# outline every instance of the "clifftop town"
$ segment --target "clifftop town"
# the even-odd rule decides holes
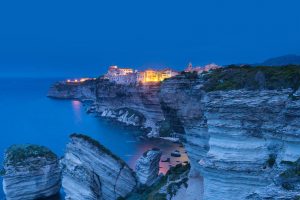
[[[114,66],[110,66],[107,73],[103,75],[103,78],[115,83],[124,85],[137,84],[153,84],[161,82],[168,78],[170,78],[176,76],[180,74],[180,72],[169,68],[157,70],[158,69],[148,69],[141,71],[135,70],[132,68],[121,68],[115,65]],[[184,71],[185,72],[194,72],[198,74],[212,70],[222,67],[215,64],[209,64],[205,66],[201,67],[199,66],[193,67],[191,63],[189,63],[187,67]],[[78,84],[91,80],[95,80],[95,78],[77,78],[79,79],[75,79],[71,80],[71,79],[66,80],[67,85],[68,84]]]
[[[144,84],[132,85],[118,84],[107,79],[100,78],[75,85],[70,85],[63,83],[56,84],[49,90],[49,96],[59,98],[75,98],[83,101],[87,99],[94,101],[87,109],[101,117],[109,118],[130,126],[141,127],[149,137],[180,138],[187,152],[191,166],[187,183],[188,187],[179,189],[174,199],[185,196],[193,200],[203,199],[207,200],[226,199],[238,200],[245,199],[255,200],[260,199],[297,199],[300,195],[299,161],[300,157],[300,66],[270,67],[230,66],[209,71],[208,73],[198,73],[194,71],[184,72],[153,85]]]

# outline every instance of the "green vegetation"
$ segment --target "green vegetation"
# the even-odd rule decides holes
[[[273,167],[276,161],[277,155],[273,154],[270,154],[268,159],[267,162],[268,165],[271,169]]]
[[[300,160],[299,160],[295,162],[294,162],[289,169],[288,169],[282,173],[280,175],[281,178],[289,179],[290,178],[294,178],[298,177],[300,182]]]
[[[187,189],[188,185],[187,184],[188,178],[185,178],[179,182],[175,182],[168,185],[167,189],[167,193],[172,197],[174,197],[176,194],[181,185],[184,184],[184,185]]]
[[[293,190],[294,189],[294,185],[290,183],[286,182],[285,182],[281,184],[282,187],[287,190]]]
[[[4,176],[6,172],[4,168],[2,168],[4,167],[0,168],[0,176]]]
[[[162,137],[170,137],[173,132],[172,128],[169,121],[165,120],[161,122],[159,128],[159,135]]]
[[[248,90],[265,89],[279,89],[292,88],[294,91],[298,89],[300,85],[300,66],[292,65],[280,67],[270,67],[260,66],[256,67],[248,66],[236,66],[232,65],[227,67],[214,70],[204,75],[205,82],[204,86],[204,90],[208,92],[212,91],[225,90],[250,89]]]
[[[130,200],[166,200],[167,198],[167,194],[163,193],[159,193],[160,189],[165,186],[167,185],[166,191],[172,196],[176,194],[178,187],[180,187],[183,183],[186,188],[187,186],[188,177],[182,179],[181,181],[172,183],[169,184],[169,182],[180,180],[182,174],[187,173],[190,169],[190,165],[188,164],[185,165],[179,164],[174,167],[171,167],[167,173],[164,177],[162,177],[160,181],[154,185],[150,187],[140,188],[140,190],[132,194],[127,198],[125,199]]]
[[[198,78],[198,75],[196,71],[190,72],[183,72],[185,71],[181,72],[181,75],[184,75],[184,77],[190,80],[194,80]]]
[[[283,164],[291,166],[295,166],[296,165],[295,162],[282,160],[280,163]]]
[[[288,169],[281,173],[279,177],[281,182],[282,182],[281,186],[287,190],[291,190],[294,189],[294,185],[300,183],[300,159],[296,160],[298,161],[293,162],[287,161],[283,161],[284,164],[288,165]]]
[[[300,200],[300,196],[297,196],[293,199],[296,200]]]
[[[7,149],[6,152],[5,160],[5,164],[11,164],[15,166],[22,165],[30,158],[39,158],[37,157],[45,158],[48,160],[52,160],[57,159],[57,157],[52,151],[47,148],[43,146],[35,145],[13,145]]]

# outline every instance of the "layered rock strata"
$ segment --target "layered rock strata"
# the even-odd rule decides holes
[[[160,159],[162,154],[160,150],[153,149],[153,150],[146,151],[137,161],[136,164],[136,173],[140,184],[150,186],[157,181],[159,170],[159,165]]]
[[[63,172],[62,185],[66,194],[66,199],[82,200],[89,199],[97,200],[98,199],[111,200],[125,197],[135,189],[137,184],[135,173],[130,169],[126,163],[125,163],[96,141],[84,135],[78,134],[74,134],[70,136],[71,140],[67,147],[65,155],[62,161]]]
[[[182,82],[189,82],[185,79],[178,78],[178,80],[174,79],[165,81],[161,91],[162,100],[171,107],[177,110],[177,115],[181,119],[185,129],[185,147],[188,153],[192,168],[190,174],[191,177],[203,176],[203,199],[244,199],[257,190],[260,194],[264,190],[275,191],[276,186],[286,193],[281,192],[281,196],[299,195],[299,192],[290,192],[285,189],[279,184],[272,185],[275,181],[276,177],[286,168],[281,162],[295,162],[300,156],[300,101],[290,96],[294,93],[292,89],[263,90],[247,90],[243,89],[239,90],[206,92],[201,89],[204,83],[200,80],[191,82],[189,86],[181,90]]]
[[[3,181],[3,189],[7,200],[29,200],[50,197],[55,195],[59,192],[61,185],[61,172],[59,166],[59,161],[56,155],[48,149],[46,147],[34,145],[14,145],[7,149],[5,156],[4,166]]]
[[[101,117],[111,118],[126,125],[130,125],[138,127],[143,127],[144,124],[146,120],[145,119],[144,115],[139,112],[129,108],[121,108],[117,109],[112,109],[114,110],[108,109],[105,110],[101,113]]]
[[[128,124],[128,114],[120,113],[117,109],[132,109],[139,112],[145,119],[142,126],[151,128],[151,135],[169,137],[173,131],[183,139],[191,164],[191,169],[189,175],[189,180],[198,180],[202,185],[202,189],[195,189],[193,199],[202,198],[206,200],[223,199],[269,198],[265,194],[269,193],[269,197],[273,197],[277,194],[283,198],[292,198],[298,196],[297,183],[293,182],[298,173],[283,182],[277,180],[279,175],[290,168],[285,163],[295,163],[300,157],[300,102],[299,81],[300,73],[297,67],[266,68],[238,67],[233,66],[208,73],[199,77],[192,73],[187,73],[165,80],[161,85],[153,86],[125,86],[113,84],[102,80],[97,82],[96,99],[91,111],[102,114],[107,109],[113,118],[117,118]],[[138,118],[132,117],[130,121]],[[275,193],[276,189],[280,193]],[[293,187],[289,187],[292,183]]]
[[[80,83],[71,83],[59,82],[55,83],[52,87],[51,86],[48,92],[48,97],[63,99],[71,99],[90,100],[95,100],[97,95],[95,80],[90,80]]]
[[[49,97],[66,99],[65,98],[85,100],[88,99],[93,100],[93,104],[88,108],[88,112],[97,113],[99,116],[112,118],[129,125],[133,125],[147,130],[149,137],[158,136],[158,132],[159,132],[157,124],[161,123],[164,119],[163,111],[162,111],[158,94],[160,87],[160,83],[141,85],[122,85],[110,82],[100,77],[99,79],[90,81],[82,84],[74,84],[58,83],[51,87],[48,93]]]

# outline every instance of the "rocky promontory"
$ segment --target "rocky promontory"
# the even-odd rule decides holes
[[[141,128],[151,137],[159,135],[159,130],[157,124],[161,123],[164,119],[163,113],[162,111],[158,94],[160,87],[160,83],[141,85],[122,85],[114,83],[100,77],[97,79],[82,83],[73,83],[59,82],[53,85],[48,92],[48,96],[53,98],[68,99],[90,100],[94,102],[88,107],[87,111],[90,113],[94,113],[98,116],[115,120],[124,124]]]
[[[180,118],[185,130],[185,145],[191,164],[191,169],[189,181],[198,177],[198,182],[202,182],[203,196],[199,193],[197,198],[206,200],[225,199],[271,199],[278,195],[282,199],[294,199],[300,195],[298,188],[299,181],[295,162],[300,158],[300,102],[297,96],[297,91],[300,85],[300,68],[296,67],[269,68],[261,67],[257,68],[245,67],[231,67],[223,69],[219,69],[201,77],[177,77],[167,80],[163,83],[161,93],[162,101],[172,109],[177,110],[175,117]],[[290,179],[277,179],[287,171],[290,176]],[[183,88],[182,83],[187,83]]]
[[[62,185],[66,195],[66,199],[75,200],[84,200],[88,199],[93,200],[100,200],[98,199],[111,200],[120,198],[124,198],[136,188],[137,184],[136,176],[132,169],[130,169],[128,165],[95,140],[87,136],[80,134],[72,134],[70,137],[71,141],[68,143],[65,155],[62,161],[62,166],[63,170],[62,177]]]
[[[187,188],[188,173],[190,168],[187,163],[171,167],[167,174],[158,176],[161,151],[157,149],[153,149],[146,151],[136,163],[136,171],[133,171],[126,163],[103,146],[97,141],[85,135],[79,134],[72,134],[64,155],[59,162],[57,156],[45,147],[34,145],[12,145],[6,152],[4,169],[0,171],[3,178],[3,187],[7,200],[16,200],[53,199],[60,199],[58,192],[62,189],[65,194],[65,199],[72,200],[118,200],[123,199],[131,200],[135,199],[154,198],[171,199],[175,196],[177,191]]]
[[[65,99],[71,99],[90,100],[95,100],[96,96],[97,96],[96,89],[95,80],[89,80],[85,81],[80,83],[81,84],[74,83],[70,83],[66,84],[65,82],[59,82],[55,83],[52,87],[51,86],[48,92],[48,97],[54,98]]]
[[[57,156],[51,151],[45,147],[36,145],[13,145],[6,150],[5,156],[3,176],[3,187],[5,195],[7,200],[30,200],[49,197],[56,195],[59,191],[61,186],[61,171],[59,165],[59,160]]]
[[[136,171],[139,182],[140,183],[143,185],[151,186],[157,180],[159,171],[159,165],[160,159],[162,154],[160,150],[156,149],[146,151],[137,161],[136,164]]]
[[[176,195],[193,194],[189,199],[203,199],[207,200],[224,199],[263,199],[272,198],[277,195],[284,199],[292,199],[300,196],[298,188],[298,179],[299,173],[297,161],[300,157],[300,87],[300,66],[270,67],[229,66],[200,74],[192,73],[184,73],[166,80],[159,84],[150,86],[144,85],[132,85],[128,86],[111,83],[107,80],[95,80],[94,85],[96,90],[94,103],[90,107],[93,112],[114,117],[127,124],[133,120],[137,121],[137,116],[142,116],[144,122],[138,126],[151,129],[149,136],[178,137],[183,141],[191,163],[191,168],[187,182],[188,187],[185,193],[184,189]],[[128,110],[135,115],[123,111]]]

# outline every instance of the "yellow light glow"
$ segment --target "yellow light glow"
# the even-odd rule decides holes
[[[170,72],[162,71],[151,70],[147,70],[143,72],[142,71],[142,76],[141,81],[142,83],[159,82],[163,81],[164,79],[169,78],[172,76]]]

